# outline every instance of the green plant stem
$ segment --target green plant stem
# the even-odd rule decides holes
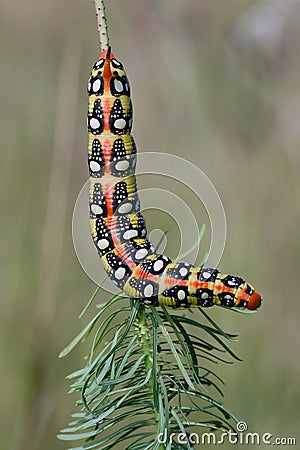
[[[106,14],[104,2],[104,0],[93,0],[94,2],[95,8],[98,27],[99,38],[100,46],[101,51],[106,50],[109,48],[109,41],[108,30]]]
[[[150,370],[152,374],[149,381],[149,387],[153,408],[155,419],[157,434],[158,435],[160,428],[160,414],[157,405],[157,399],[156,401],[157,393],[157,372],[156,368],[154,364],[153,352],[155,351],[154,346],[152,346],[150,342],[152,337],[149,332],[149,328],[147,323],[146,310],[144,305],[140,304],[137,316],[137,321],[136,321],[140,336],[141,342],[142,351],[145,356],[145,370],[148,374]],[[165,447],[161,442],[157,448],[159,450],[165,450]],[[155,327],[155,322],[153,324]]]

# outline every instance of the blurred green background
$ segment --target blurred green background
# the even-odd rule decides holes
[[[241,275],[255,285],[264,298],[264,305],[258,314],[247,317],[214,308],[210,313],[226,331],[240,333],[240,340],[233,348],[244,361],[218,370],[226,381],[224,404],[241,419],[245,420],[252,431],[271,433],[275,436],[296,436],[300,428],[299,399],[299,320],[300,200],[300,62],[299,53],[300,31],[300,6],[292,7],[274,14],[266,14],[263,0],[107,0],[110,36],[114,54],[125,64],[131,84],[135,115],[133,133],[140,150],[166,152],[185,157],[203,170],[217,188],[225,207],[228,225],[227,243],[220,267],[225,272]],[[78,320],[78,316],[95,287],[78,263],[72,244],[71,228],[72,212],[78,193],[88,176],[86,164],[87,135],[85,125],[87,97],[86,84],[91,67],[98,56],[98,38],[92,0],[57,1],[29,0],[16,2],[0,0],[1,176],[1,368],[0,375],[1,397],[1,448],[8,450],[67,449],[66,443],[56,440],[56,432],[69,421],[76,397],[67,395],[68,383],[64,376],[83,365],[82,358],[89,346],[85,344],[63,361],[58,359],[58,353],[84,325],[87,319]],[[152,215],[150,227],[163,227]],[[177,244],[171,236],[167,247]],[[209,222],[200,216],[199,222]]]

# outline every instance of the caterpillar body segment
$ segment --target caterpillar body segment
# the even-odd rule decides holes
[[[108,48],[103,51],[92,69],[88,84],[89,104],[87,122],[89,137],[88,160],[90,176],[90,227],[93,240],[104,267],[111,279],[128,295],[147,305],[164,306],[175,308],[208,307],[215,305],[253,310],[257,309],[261,303],[261,296],[253,290],[252,286],[239,277],[221,274],[216,268],[197,268],[184,262],[173,263],[167,256],[160,254],[148,239],[145,221],[140,211],[140,205],[135,176],[136,156],[136,146],[131,133],[133,115],[129,83],[122,64],[117,60]]]

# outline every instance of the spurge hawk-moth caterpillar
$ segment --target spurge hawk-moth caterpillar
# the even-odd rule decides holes
[[[135,176],[136,156],[136,145],[131,134],[133,114],[129,83],[123,65],[114,57],[109,46],[102,51],[99,59],[93,67],[88,84],[89,104],[87,121],[89,136],[88,160],[90,175],[90,227],[93,240],[104,267],[111,279],[129,296],[147,305],[161,305],[174,308],[207,307],[218,305],[226,307],[255,310],[261,305],[261,296],[255,292],[252,286],[239,277],[221,274],[217,269],[208,267],[198,268],[184,262],[172,262],[166,255],[160,254],[148,239],[145,221],[141,212]]]

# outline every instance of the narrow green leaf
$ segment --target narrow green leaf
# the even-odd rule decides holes
[[[79,316],[79,319],[83,318],[82,317],[86,312],[89,308],[93,302],[97,295],[107,278],[107,276],[105,276],[105,277],[100,285],[97,287],[89,301],[85,307],[82,311]]]
[[[191,388],[194,389],[194,386],[182,363],[180,357],[179,359],[178,353],[168,332],[167,331],[156,310],[154,307],[151,307],[153,315],[154,315],[158,323],[161,330],[169,345],[173,355],[176,360],[177,364],[183,375],[186,381]]]
[[[132,367],[128,372],[127,374],[118,378],[114,378],[106,381],[102,381],[100,385],[106,387],[104,386],[115,385],[121,383],[128,380],[128,379],[132,377],[139,367],[144,360],[145,359],[145,355],[142,355],[135,363]]]
[[[72,341],[70,344],[69,344],[60,352],[59,357],[60,358],[64,357],[71,352],[78,343],[82,340],[83,340],[86,335],[93,327],[97,321],[100,316],[101,313],[99,312],[86,326]]]
[[[203,223],[200,229],[199,234],[199,235],[197,239],[191,248],[184,252],[179,255],[178,256],[175,261],[176,262],[180,260],[185,258],[197,248],[201,242],[205,233],[206,227],[205,223],[204,225]]]
[[[187,433],[182,422],[181,421],[179,417],[176,413],[173,407],[171,410],[171,413],[173,417],[174,417],[180,429],[181,433],[182,433],[187,436]],[[187,438],[186,445],[186,449],[188,450],[192,450],[191,446],[190,448],[189,440]]]
[[[227,339],[232,341],[235,340],[235,339],[231,337],[228,333],[224,332],[209,316],[203,309],[204,308],[199,308],[199,310],[204,316],[210,324],[212,324],[215,329],[223,336]]]

